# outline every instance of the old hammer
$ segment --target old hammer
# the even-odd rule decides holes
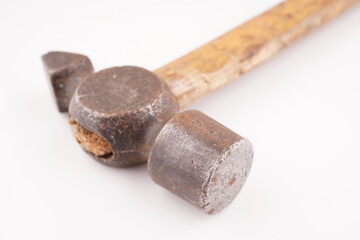
[[[209,213],[219,212],[230,203],[242,186],[250,169],[252,158],[252,148],[249,142],[200,113],[191,110],[177,115],[179,110],[254,68],[293,42],[336,16],[359,0],[288,0],[227,33],[152,73],[142,68],[128,66],[111,68],[95,73],[88,58],[81,55],[53,52],[42,57],[53,86],[60,110],[66,111],[71,98],[69,111],[71,124],[76,138],[83,148],[98,160],[110,166],[123,167],[135,165],[150,160],[149,166],[150,174],[156,182]],[[178,174],[168,174],[184,161],[181,155],[193,160],[186,163]],[[198,156],[206,156],[210,159],[213,153],[215,157],[203,166],[204,159]],[[195,171],[199,169],[206,173],[197,175]],[[243,161],[235,161],[241,157]],[[192,146],[198,146],[195,151]]]

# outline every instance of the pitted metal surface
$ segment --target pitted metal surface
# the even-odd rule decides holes
[[[63,52],[50,52],[42,56],[42,60],[45,68],[45,72],[49,80],[54,94],[58,109],[61,112],[67,112],[70,101],[73,95],[76,88],[83,79],[94,72],[92,64],[88,57],[78,54]]]
[[[253,158],[253,151],[252,144],[247,140],[200,112],[192,110],[180,113],[175,116],[167,123],[159,134],[154,144],[154,146],[149,158],[149,174],[155,182],[179,196],[209,214],[214,214],[219,212],[229,205],[237,195],[241,189],[250,171]]]
[[[96,159],[107,165],[117,167],[126,167],[146,162],[153,143],[157,135],[165,123],[178,112],[179,108],[176,100],[166,84],[153,73],[142,68],[130,66],[116,67],[104,70],[91,75],[82,82],[76,90],[70,105],[69,114],[75,121],[87,130],[103,137],[110,145],[112,149],[112,153],[105,156],[97,156],[90,152]]]

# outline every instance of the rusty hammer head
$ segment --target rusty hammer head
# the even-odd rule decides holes
[[[148,161],[149,173],[154,181],[209,214],[214,214],[219,212],[232,202],[242,187],[250,171],[253,155],[253,150],[250,142],[198,111],[186,111],[178,114],[179,106],[177,101],[165,82],[160,79],[153,73],[142,68],[130,66],[109,68],[95,73],[89,72],[80,83],[74,76],[78,76],[77,71],[67,71],[63,83],[62,89],[75,93],[71,99],[69,108],[70,122],[75,137],[84,150],[101,162],[107,165],[117,167],[127,167]],[[48,63],[49,57],[54,64],[56,56],[63,58],[64,53],[56,54],[52,53],[50,57],[46,55],[43,59],[47,70],[51,69]],[[57,104],[65,102],[59,100]],[[49,73],[50,79],[54,77]]]

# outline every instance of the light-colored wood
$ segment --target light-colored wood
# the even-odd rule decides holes
[[[84,150],[93,154],[96,156],[105,156],[111,154],[112,154],[112,149],[109,143],[101,136],[93,132],[91,132],[86,129],[79,124],[74,119],[70,118],[69,121],[73,134],[76,140],[81,146]]]
[[[265,61],[285,47],[309,32],[338,15],[353,4],[359,0],[288,0],[240,26],[220,37],[190,53],[155,71],[160,77],[166,81],[177,98],[182,109],[202,97],[249,71],[261,63]]]

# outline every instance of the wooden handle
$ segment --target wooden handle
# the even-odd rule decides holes
[[[177,98],[182,109],[201,97],[204,96],[249,71],[272,56],[291,43],[340,14],[358,0],[288,0],[240,26],[220,37],[161,68],[154,72],[166,81]]]

